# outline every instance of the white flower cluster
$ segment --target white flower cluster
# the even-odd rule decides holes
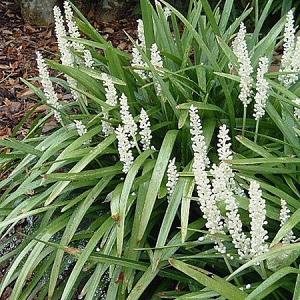
[[[167,20],[172,14],[172,12],[169,7],[165,7],[164,10],[164,15]]]
[[[242,224],[238,210],[238,205],[235,199],[235,185],[234,174],[229,164],[223,161],[232,159],[232,153],[230,139],[229,134],[228,136],[229,131],[225,125],[221,125],[219,129],[218,140],[218,153],[220,162],[219,166],[214,165],[211,170],[211,173],[213,176],[212,184],[213,188],[213,192],[218,202],[224,199],[226,207],[226,224],[229,232],[232,238],[232,241],[235,247],[238,251],[238,253],[241,258],[245,258],[249,257],[250,240],[243,232],[242,228]]]
[[[61,61],[63,65],[72,66],[73,66],[74,60],[72,55],[70,51],[70,45],[66,38],[67,38],[67,33],[64,25],[64,21],[60,8],[56,5],[53,9],[54,16],[55,22],[55,31],[59,49],[61,54]]]
[[[41,81],[47,101],[47,104],[51,107],[52,107],[55,119],[59,122],[63,121],[62,120],[61,115],[59,111],[61,108],[57,95],[54,90],[52,83],[50,79],[49,71],[48,70],[44,60],[40,52],[37,52],[37,66],[39,71],[39,75],[41,79]]]
[[[86,49],[84,51],[83,49],[83,54],[85,67],[90,69],[94,69],[94,61],[91,53],[90,50]]]
[[[163,68],[163,62],[162,58],[160,54],[160,52],[156,43],[153,43],[151,47],[151,63],[157,71]]]
[[[142,55],[140,51],[137,47],[133,47],[132,52],[132,60],[131,65],[134,69],[134,72],[138,74],[142,79],[153,78],[153,74],[143,69],[147,67],[147,63],[144,62]],[[151,55],[150,61],[155,70],[162,72],[163,66],[163,60],[161,56],[160,52],[156,43],[152,44],[150,49]],[[141,51],[146,52],[146,46],[144,32],[144,28],[143,21],[139,19],[138,21],[138,38],[136,43],[141,49]],[[161,96],[162,88],[159,82],[155,79],[154,85],[157,95]]]
[[[194,154],[196,154],[204,158],[204,163],[206,166],[210,163],[208,158],[207,155],[207,148],[203,134],[202,126],[200,118],[198,114],[198,112],[197,108],[192,105],[191,106],[189,111],[190,115],[190,126],[191,126],[190,130],[192,138],[192,146]]]
[[[253,83],[253,80],[251,76],[253,70],[247,47],[246,40],[246,29],[245,24],[241,23],[239,31],[236,37],[233,42],[233,51],[237,58],[239,64],[238,73],[240,77],[240,90],[239,98],[242,103],[246,108],[251,101],[251,91]]]
[[[262,57],[259,62],[259,66],[257,72],[256,94],[254,100],[255,100],[254,109],[254,113],[253,115],[255,118],[257,120],[263,117],[265,113],[265,109],[268,97],[270,87],[268,82],[265,78],[264,76],[268,71],[268,69],[269,61],[267,57]]]
[[[82,136],[87,133],[87,131],[86,127],[82,122],[82,121],[75,120],[75,122],[74,120],[75,126],[79,136]]]
[[[73,38],[79,38],[80,34],[79,30],[74,20],[73,12],[70,3],[65,0],[64,5],[65,16],[68,29],[67,33],[64,23],[64,18],[59,7],[55,6],[53,10],[54,14],[55,24],[55,29],[58,45],[61,55],[61,60],[62,64],[68,66],[73,67],[76,63],[75,58],[71,51],[71,48],[79,52],[83,53],[83,57],[85,66],[89,68],[93,68],[94,62],[90,51],[81,44],[75,41],[69,42],[67,39],[68,35]],[[74,100],[78,100],[80,96],[76,90],[77,86],[77,83],[75,79],[69,76],[66,76],[67,81],[71,90],[71,93],[74,99]]]
[[[168,200],[171,197],[174,191],[174,190],[179,178],[179,174],[175,163],[175,157],[171,160],[170,160],[168,165],[167,172],[167,176],[168,180],[166,185],[168,194]]]
[[[221,161],[226,160],[230,160],[232,159],[232,155],[231,144],[229,134],[229,130],[226,126],[225,124],[224,124],[220,126],[218,136],[218,145],[217,143],[219,160]]]
[[[141,140],[142,148],[145,151],[149,149],[150,149],[151,145],[152,134],[150,126],[151,126],[150,123],[148,115],[144,109],[142,109],[140,115],[140,126],[139,124]]]
[[[129,110],[128,100],[125,94],[122,94],[120,98],[120,110],[121,118],[124,128],[125,133],[130,137],[134,139],[135,139],[137,132],[138,128],[136,124],[132,115]]]
[[[125,130],[124,126],[119,125],[117,129],[115,131],[117,137],[118,143],[118,151],[120,156],[120,160],[123,164],[123,172],[127,174],[134,160],[134,159],[132,151],[132,146],[128,138],[128,136]]]
[[[55,6],[53,10],[54,14],[55,24],[55,30],[58,43],[58,45],[61,55],[61,60],[62,64],[68,66],[73,67],[74,65],[74,59],[72,54],[70,50],[71,44],[67,41],[66,36],[67,38],[67,33],[64,24],[64,20],[61,12],[58,6]],[[75,79],[69,76],[66,76],[66,78],[71,90],[71,93],[74,99],[77,100],[79,99],[79,94],[73,89],[77,87],[77,83]]]
[[[134,120],[133,116],[130,112],[127,97],[123,93],[120,98],[120,113],[122,122],[122,126],[118,126],[118,133],[116,130],[116,134],[119,142],[118,146],[120,158],[124,165],[123,172],[127,173],[129,169],[133,162],[132,148],[135,146],[138,146],[136,136],[138,131],[138,127]],[[151,148],[151,140],[152,136],[150,127],[151,125],[147,113],[142,109],[140,117],[140,129],[141,143],[144,151]],[[129,152],[127,156],[124,153]]]
[[[290,217],[290,213],[291,213],[289,209],[285,200],[281,199],[281,203],[280,218],[280,225],[281,227],[288,221]],[[287,235],[283,238],[282,243],[287,244],[291,244],[289,243],[294,242],[295,238],[296,238],[292,230],[291,231],[287,233]]]
[[[251,220],[251,244],[250,253],[252,257],[260,255],[268,251],[268,246],[265,241],[268,239],[267,230],[264,229],[264,225],[267,224],[266,217],[266,206],[265,201],[262,197],[262,192],[260,189],[260,184],[256,181],[251,181],[249,191],[250,200],[249,207],[249,212]]]
[[[105,91],[106,103],[111,106],[116,106],[118,101],[118,96],[117,91],[112,80],[110,76],[109,76],[105,73],[102,74],[103,86],[105,87]],[[114,132],[114,130],[112,126],[107,121],[103,120],[102,123],[102,130],[105,136],[109,136],[110,134]],[[104,109],[103,116],[105,119],[109,119],[109,114]]]
[[[197,110],[194,106],[190,106],[190,121],[192,140],[192,146],[194,153],[194,158],[193,169],[197,190],[198,198],[200,206],[201,211],[203,212],[203,216],[206,220],[206,226],[215,241],[216,245],[215,248],[221,253],[225,253],[226,249],[223,243],[218,239],[214,239],[214,235],[219,233],[219,234],[224,232],[224,226],[223,219],[219,210],[217,206],[216,199],[215,195],[213,194],[211,185],[206,171],[206,167],[209,163],[207,155],[207,149],[204,138],[203,133],[201,121]]]
[[[64,7],[65,15],[69,33],[72,38],[80,38],[80,33],[78,28],[75,22],[74,21],[74,17],[72,9],[70,4],[69,1],[64,1]],[[85,47],[81,44],[75,41],[72,41],[72,46],[76,51],[83,52],[85,49]]]
[[[141,69],[146,68],[146,65],[143,60],[142,56],[138,48],[137,47],[133,47],[132,52],[132,62],[131,64],[134,69],[134,72],[138,74],[142,79],[147,79],[147,75],[145,71]],[[146,49],[143,21],[140,19],[136,22],[138,22],[138,40],[136,40],[136,44],[140,47],[142,51],[145,51]]]
[[[296,107],[294,109],[294,115],[296,119],[300,119],[300,109]],[[293,101],[295,104],[300,106],[300,98],[298,98]]]
[[[295,50],[300,50],[300,42],[299,38],[295,45],[295,34],[294,19],[293,12],[291,9],[287,14],[286,18],[286,22],[284,32],[284,37],[283,52],[280,71],[285,72],[299,72],[299,62],[300,54]],[[287,87],[293,84],[298,78],[298,74],[287,74],[279,76],[279,80]]]
[[[262,197],[262,193],[259,184],[255,181],[251,181],[249,191],[250,199],[249,210],[251,221],[251,227],[250,238],[243,231],[243,226],[238,209],[239,207],[236,198],[237,186],[235,182],[233,170],[227,160],[231,160],[233,156],[231,148],[230,138],[228,134],[228,130],[225,125],[220,126],[218,136],[218,154],[220,162],[219,166],[213,165],[209,172],[213,177],[211,183],[208,177],[206,169],[207,165],[207,149],[204,140],[202,128],[200,119],[195,108],[191,105],[190,112],[192,143],[192,147],[194,151],[194,159],[193,168],[200,208],[206,221],[206,227],[211,235],[218,233],[224,233],[226,227],[232,238],[233,245],[235,246],[241,259],[249,259],[268,251],[268,245],[265,241],[268,239],[267,232],[264,228],[266,221],[266,212],[265,201]],[[216,244],[215,248],[222,253],[226,252],[226,248],[220,238],[213,238]],[[225,201],[226,215],[225,220],[217,205],[219,201]]]
[[[155,70],[159,71],[161,72],[163,68],[163,62],[160,52],[156,43],[153,43],[151,47],[151,63]],[[162,91],[162,88],[160,83],[159,83],[156,78],[154,81],[154,85],[157,95],[160,96]],[[152,78],[153,78],[152,74],[150,72],[149,77]]]

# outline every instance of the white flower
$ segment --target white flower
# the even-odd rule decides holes
[[[251,247],[250,252],[252,257],[260,255],[268,251],[268,246],[265,241],[268,239],[267,232],[263,227],[266,223],[266,208],[265,201],[262,197],[262,192],[260,189],[260,184],[256,181],[251,181],[249,191],[250,199],[249,208],[249,212],[251,220]]]
[[[239,97],[245,108],[251,101],[251,92],[253,81],[251,75],[253,71],[248,51],[245,36],[246,38],[246,29],[243,23],[241,23],[239,31],[233,43],[233,52],[237,57],[239,65],[238,72],[240,79],[240,92]]]
[[[151,47],[151,63],[154,67],[155,69],[159,70],[163,68],[163,62],[162,58],[158,49],[158,47],[156,43],[153,43]]]
[[[281,199],[281,203],[280,218],[280,227],[281,227],[288,221],[290,217],[290,213],[291,213],[289,209],[285,200]],[[285,244],[289,244],[295,240],[295,237],[292,230],[283,238],[282,242]]]
[[[64,1],[64,6],[66,21],[67,21],[68,31],[71,37],[74,38],[80,38],[80,33],[78,28],[74,20],[73,12],[70,4],[68,1]],[[72,46],[76,51],[83,52],[85,48],[84,47],[83,45],[77,42],[73,41],[72,42]]]
[[[166,185],[168,193],[168,200],[171,197],[174,191],[174,190],[179,178],[179,174],[175,163],[175,158],[171,159],[173,160],[170,160],[168,165],[167,172],[167,176],[168,180]]]
[[[217,233],[223,233],[223,228],[224,226],[221,214],[218,208],[216,203],[216,199],[212,191],[211,185],[206,170],[205,172],[206,166],[209,162],[207,155],[207,149],[204,138],[202,128],[201,120],[197,113],[197,109],[193,106],[190,107],[190,114],[192,142],[192,146],[194,153],[193,171],[194,173],[197,190],[198,197],[201,211],[203,212],[203,216],[206,220],[206,226],[212,236]],[[216,248],[219,252],[224,253],[226,252],[226,249],[222,242],[217,239],[212,237],[216,244]]]
[[[295,118],[300,119],[300,109],[296,107],[294,109],[294,114]],[[298,98],[293,101],[295,104],[300,106],[300,98]]]
[[[131,148],[132,147],[127,135],[123,126],[119,125],[117,129],[115,131],[118,142],[118,149],[120,157],[120,160],[123,164],[123,172],[127,174],[129,170],[133,163],[134,159]]]
[[[106,103],[111,106],[116,106],[117,104],[118,96],[117,91],[112,80],[110,76],[109,76],[105,73],[102,74],[103,86],[105,87],[105,91]],[[112,126],[107,121],[103,120],[102,123],[102,130],[105,136],[109,136],[114,130]],[[105,119],[109,119],[109,113],[105,111],[104,110],[103,115]]]
[[[142,108],[140,115],[140,132],[142,148],[145,151],[149,149],[150,149],[151,144],[152,134],[150,126],[151,126],[147,112]]]
[[[219,159],[220,161],[225,160],[231,160],[232,158],[232,153],[230,139],[229,134],[229,130],[224,123],[221,127],[220,125],[218,136],[218,145],[217,143],[218,149],[218,153]]]
[[[144,31],[144,27],[143,20],[139,19],[137,20],[138,26],[138,39],[140,43],[140,45],[143,49],[143,51],[146,47]]]
[[[142,56],[138,49],[135,47],[133,47],[132,52],[132,59],[131,66],[134,68],[145,68],[145,64],[143,60]],[[145,71],[140,69],[134,69],[134,72],[138,74],[142,79],[147,79],[147,76]]]
[[[94,69],[94,62],[91,52],[87,49],[86,48],[83,52],[84,58],[85,67],[90,69]]]
[[[87,131],[86,127],[82,122],[82,121],[75,120],[74,122],[79,136],[82,136],[87,133]]]
[[[253,115],[255,118],[257,120],[264,116],[265,112],[265,109],[268,97],[270,87],[268,82],[265,78],[264,76],[268,71],[268,69],[269,61],[267,57],[261,57],[259,61],[259,66],[257,72],[256,94],[254,100],[255,100],[254,109],[254,113]]]
[[[61,105],[59,102],[57,95],[54,90],[52,83],[50,79],[49,71],[48,70],[44,60],[40,52],[37,52],[37,66],[39,71],[39,75],[41,79],[41,81],[47,101],[47,104],[53,108],[53,111],[55,119],[59,122],[61,122],[62,121],[60,112],[58,111],[61,109]]]
[[[169,7],[165,7],[164,10],[164,15],[166,19],[167,19],[171,16],[172,12]]]
[[[105,73],[102,74],[103,86],[105,87],[105,91],[106,103],[110,105],[111,106],[116,106],[117,104],[118,96],[117,91],[114,85],[113,81],[110,76],[109,76]]]
[[[144,68],[147,66],[144,62],[141,54],[137,47],[133,47],[132,52],[132,61],[131,66],[134,68]],[[138,39],[136,43],[141,49],[141,51],[145,51],[146,49],[145,37],[144,32],[144,28],[143,21],[140,19],[137,20],[138,26]],[[133,71],[138,74],[142,79],[147,79],[147,74],[144,70],[136,69]]]
[[[212,185],[212,190],[215,196],[217,202],[222,200],[225,201],[226,208],[227,226],[229,232],[232,237],[232,241],[239,254],[241,258],[246,258],[249,256],[250,240],[243,232],[242,227],[243,226],[238,211],[238,206],[234,196],[236,184],[234,178],[234,174],[229,164],[223,161],[232,159],[232,153],[230,139],[229,134],[228,136],[229,131],[225,125],[221,125],[219,129],[218,140],[218,152],[219,158],[221,162],[219,166],[213,165],[211,172],[213,176]]]
[[[240,258],[249,258],[250,239],[244,234],[242,228],[243,224],[242,224],[238,210],[238,205],[236,201],[234,195],[234,191],[231,182],[234,181],[234,175],[229,165],[225,162],[221,162],[219,166],[214,165],[210,172],[213,176],[212,184],[213,188],[212,190],[214,194],[217,201],[225,200],[226,210],[226,215],[227,219],[226,224],[229,232],[232,238],[232,241],[235,247],[238,251]]]
[[[299,35],[296,39],[295,48],[294,53],[292,57],[291,67],[291,71],[299,73],[300,71],[300,39]],[[299,74],[290,74],[288,75],[290,78],[290,84],[294,84],[298,79],[299,78]]]
[[[69,50],[69,43],[66,38],[67,34],[65,29],[63,17],[60,10],[58,6],[55,6],[53,10],[55,22],[55,31],[59,49],[61,54],[61,61],[63,65],[72,66],[74,62],[73,57],[70,51]]]
[[[286,22],[284,32],[284,37],[283,52],[280,71],[286,72],[290,72],[294,70],[292,70],[292,65],[295,47],[295,34],[294,19],[293,12],[291,9],[287,14],[286,18]],[[287,87],[291,85],[297,79],[297,75],[295,78],[295,74],[286,74],[288,75],[283,75],[279,76],[279,80]]]
[[[65,29],[64,22],[61,12],[58,6],[55,6],[53,10],[54,14],[55,24],[55,29],[58,45],[61,55],[61,60],[62,64],[68,66],[73,67],[74,65],[74,59],[72,54],[69,49],[70,45],[66,38],[67,34]],[[76,80],[69,76],[66,76],[67,81],[70,87],[71,93],[74,99],[77,100],[79,99],[79,93],[72,88],[76,88],[77,84]]]
[[[122,94],[120,98],[120,109],[121,119],[124,126],[124,131],[127,135],[132,137],[134,139],[137,133],[137,129],[138,129],[133,117],[129,110],[128,101],[126,96],[124,95],[126,94]]]
[[[190,115],[190,126],[191,126],[190,130],[192,137],[192,147],[195,154],[197,153],[198,154],[204,159],[204,163],[205,165],[209,165],[209,160],[207,156],[207,148],[203,134],[202,126],[200,118],[198,114],[198,112],[197,108],[192,105],[191,106],[189,111]]]

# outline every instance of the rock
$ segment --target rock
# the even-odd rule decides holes
[[[58,0],[18,0],[20,3],[22,15],[25,21],[33,25],[38,25],[42,26],[51,24],[54,20],[53,19],[53,8],[58,2]]]

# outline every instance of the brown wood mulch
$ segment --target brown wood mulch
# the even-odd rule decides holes
[[[36,51],[41,51],[44,57],[58,59],[58,51],[53,26],[43,27],[34,26],[24,23],[19,11],[13,0],[4,1],[0,0],[0,139],[11,137],[15,127],[22,119],[25,113],[38,103],[37,99],[31,90],[27,88],[20,78],[28,79],[34,77],[38,74],[35,61],[36,55]],[[123,18],[108,23],[99,20],[99,15],[93,11],[88,11],[87,16],[95,28],[115,46],[126,51],[130,51],[131,47],[130,43],[124,31],[132,36],[136,36],[136,16],[127,15]],[[22,138],[28,132],[29,124],[27,121],[18,133],[18,137]],[[40,105],[36,113],[43,113],[45,110],[45,105]]]

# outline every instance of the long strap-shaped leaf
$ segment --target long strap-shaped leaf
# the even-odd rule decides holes
[[[267,253],[260,255],[254,258],[243,265],[233,272],[227,279],[229,281],[242,271],[252,266],[254,266],[267,259],[273,258],[285,252],[296,250],[300,251],[300,243],[297,243],[293,244],[288,244],[274,248],[270,249]]]
[[[81,171],[92,161],[99,155],[109,146],[113,143],[115,139],[115,135],[111,135],[104,140],[96,147],[92,150],[90,154],[82,158],[70,171],[70,173],[78,173]],[[68,185],[69,185],[70,181],[66,181],[57,184],[56,188],[46,201],[44,206],[46,206],[53,202]]]
[[[92,238],[91,238],[79,257],[79,258],[74,267],[66,284],[64,291],[62,295],[61,300],[66,300],[71,292],[74,285],[85,263],[88,259],[90,255],[99,241],[108,230],[110,230],[113,225],[113,220],[109,217],[102,225],[94,234]]]
[[[103,190],[111,180],[112,176],[110,177],[106,177],[99,181],[99,182],[89,193],[78,208],[74,212],[70,218],[60,242],[61,245],[64,246],[70,242],[78,227],[85,215],[87,211],[92,204],[96,198]],[[62,250],[58,250],[56,255],[55,262],[53,265],[50,277],[49,290],[48,294],[50,299],[53,295],[58,277],[61,264],[64,253]]]
[[[273,274],[264,281],[253,291],[249,295],[246,299],[247,300],[256,300],[265,299],[265,297],[269,294],[278,286],[274,284],[276,283],[281,279],[287,275],[292,274],[300,274],[300,270],[290,267],[286,267],[279,270]]]
[[[218,293],[223,296],[227,299],[231,300],[241,300],[246,298],[247,294],[238,288],[226,281],[222,278],[215,275],[202,269],[193,267],[193,266],[186,264],[180,261],[173,259],[168,260],[172,266],[177,269],[194,279],[203,285]]]
[[[166,170],[171,153],[177,136],[178,130],[171,130],[173,131],[168,131],[163,141],[152,176],[146,196],[145,204],[143,210],[141,214],[141,221],[138,234],[138,240],[141,240],[144,234],[152,212],[161,184],[163,178]]]
[[[117,231],[117,252],[119,256],[121,256],[123,247],[124,232],[125,218],[128,199],[133,183],[138,172],[141,167],[144,163],[146,159],[150,156],[153,151],[152,150],[148,150],[148,151],[143,152],[135,161],[128,173],[125,180],[122,191],[119,204],[119,211]]]
[[[163,220],[160,229],[156,244],[156,248],[165,246],[166,241],[171,228],[173,222],[176,216],[177,211],[182,199],[184,188],[186,183],[193,181],[193,178],[184,177],[179,179],[178,183],[176,184],[175,189],[172,195]],[[154,254],[153,262],[152,266],[154,271],[156,269],[160,261],[163,251],[161,250],[156,250]],[[184,171],[188,171],[191,169],[191,165],[184,169]]]

